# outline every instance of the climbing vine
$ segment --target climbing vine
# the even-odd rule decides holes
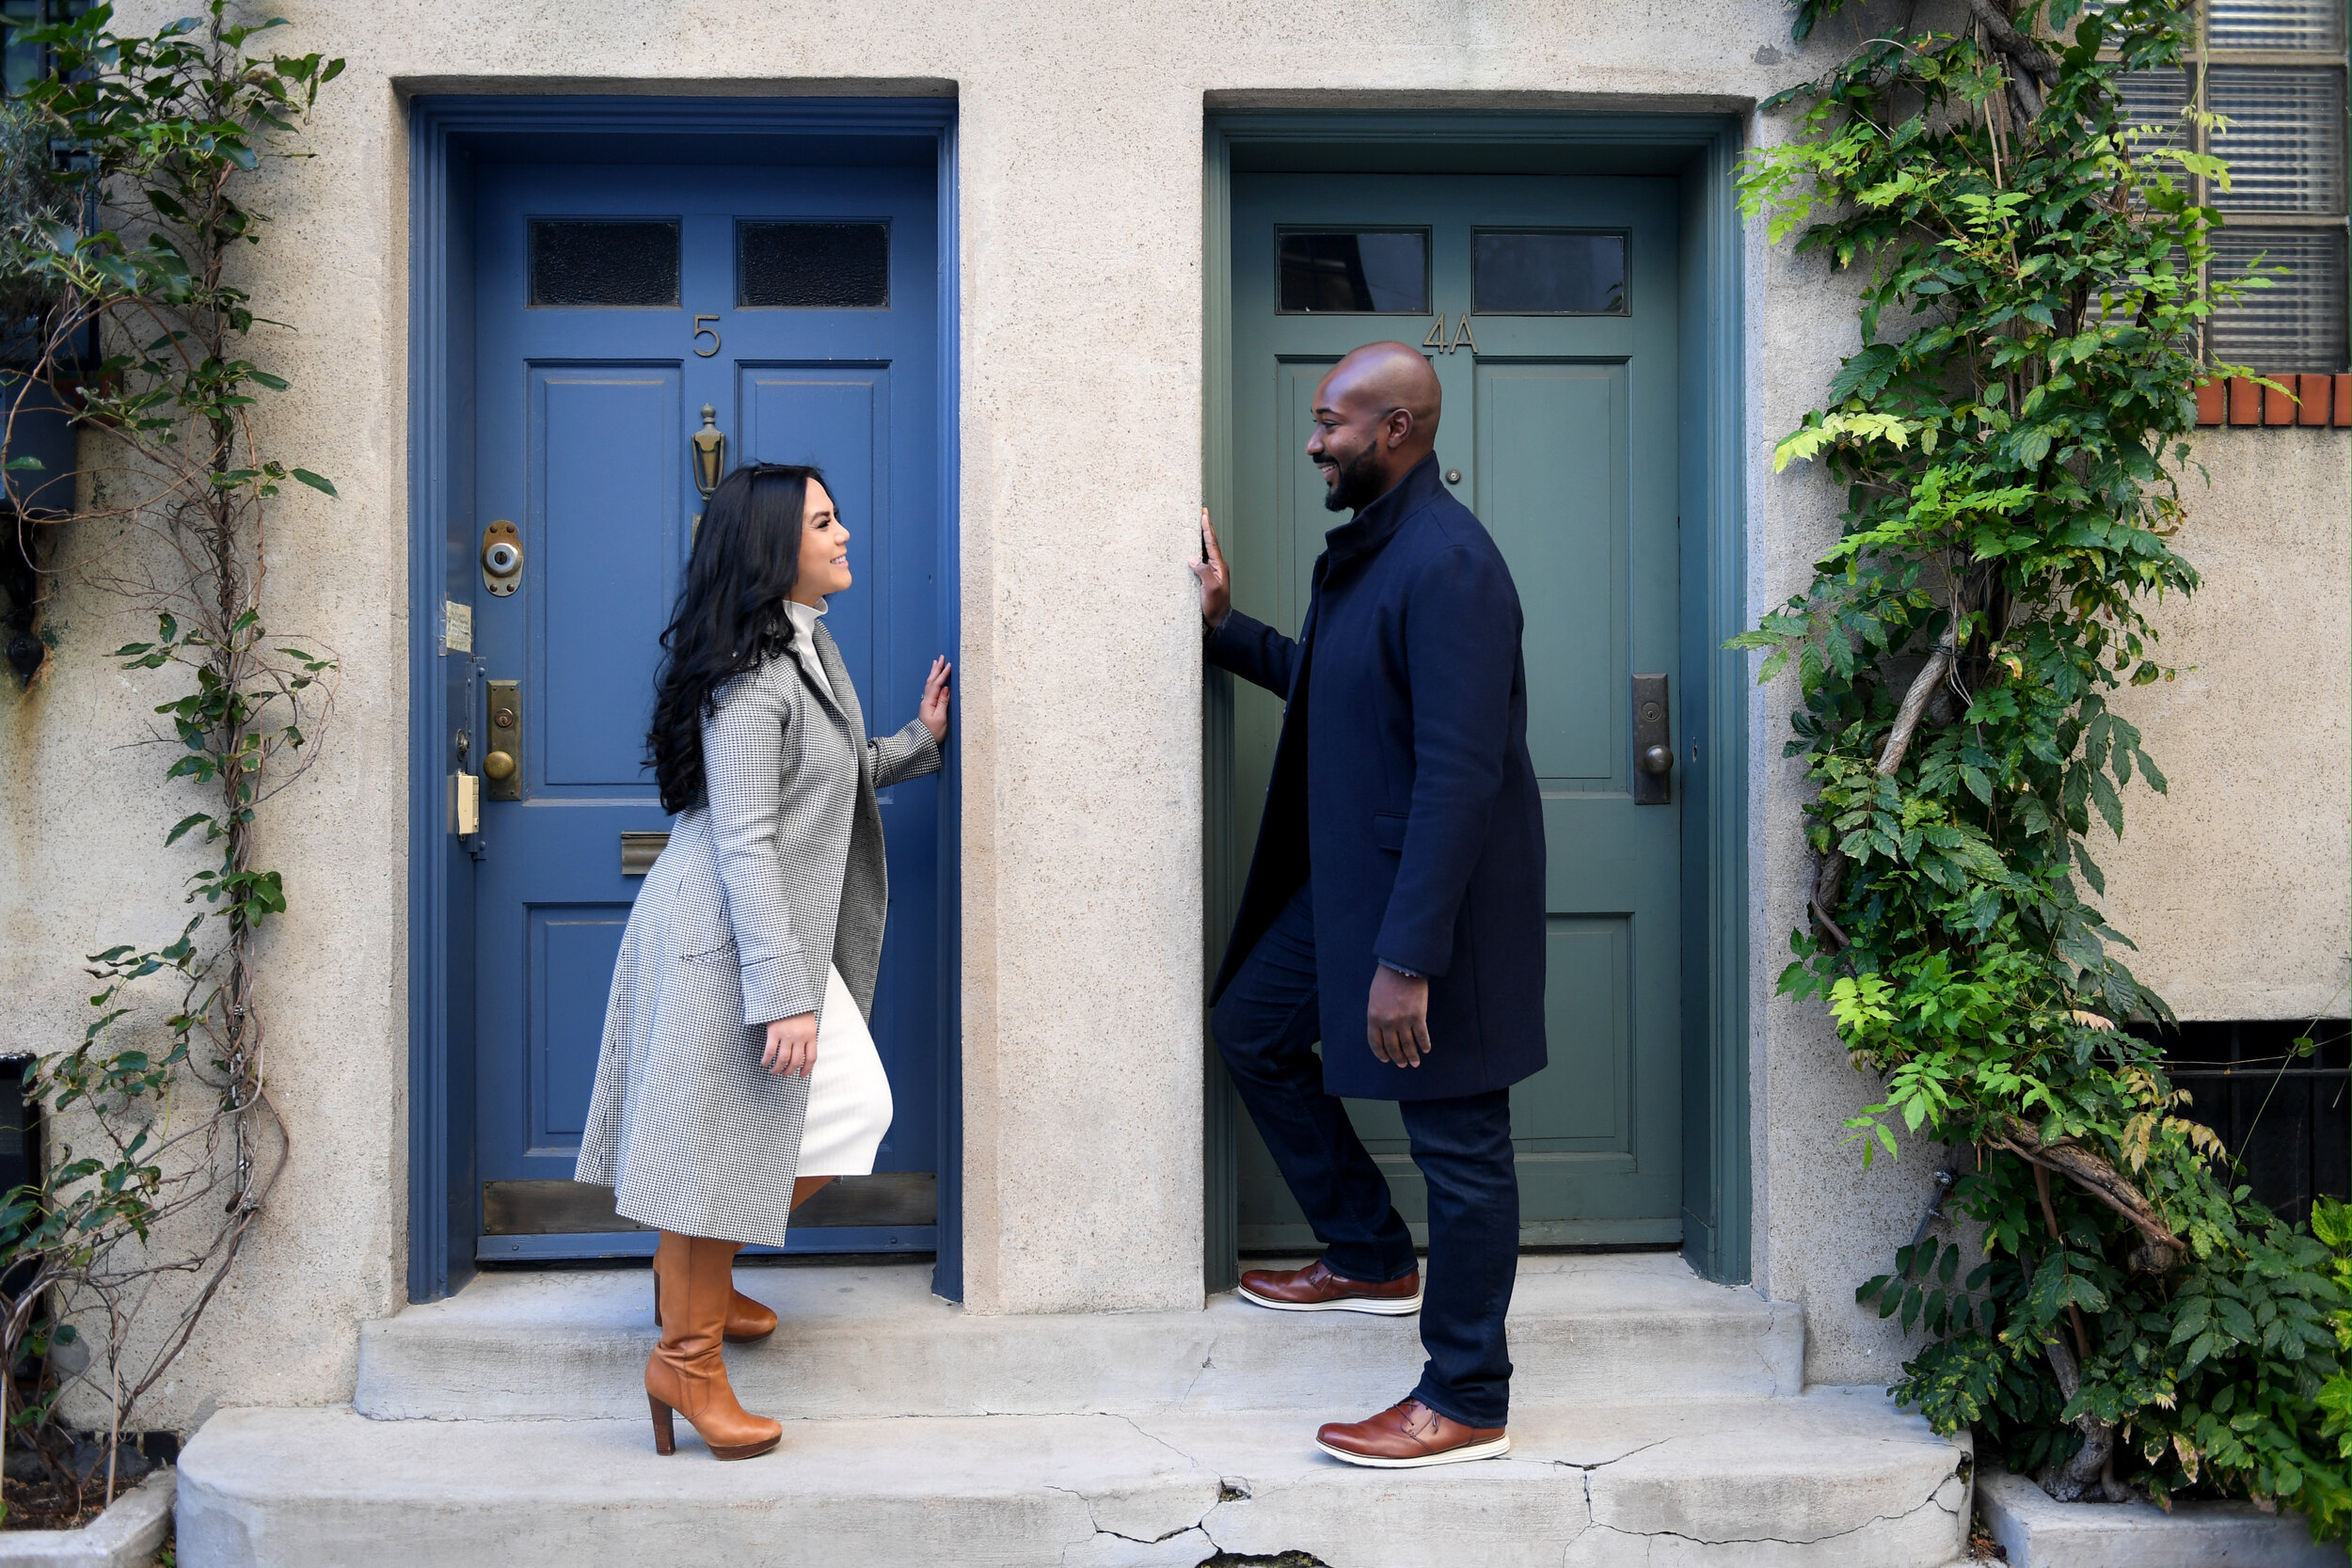
[[[1857,1295],[1928,1338],[1897,1388],[1944,1432],[1967,1427],[2060,1498],[2203,1491],[2288,1504],[2337,1534],[2352,1513],[2351,1447],[2324,1427],[2320,1392],[2341,1370],[2334,1319],[2348,1304],[2325,1245],[2254,1204],[2136,1025],[2168,1022],[2168,1008],[2126,966],[2127,939],[2102,917],[2096,838],[2123,832],[2126,791],[2167,786],[2118,698],[2170,677],[2149,616],[2200,582],[2175,546],[2197,382],[2218,370],[2200,361],[2201,328],[2215,305],[2265,280],[2211,277],[2217,214],[2198,191],[2230,176],[2169,127],[2135,128],[2119,91],[2126,72],[2177,65],[2194,32],[2190,8],[2152,0],[1967,0],[1957,31],[1856,32],[1850,58],[1767,107],[1796,106],[1792,138],[1749,154],[1740,176],[1744,209],[1859,279],[1862,342],[1774,458],[1820,465],[1845,488],[1842,531],[1808,587],[1735,644],[1763,650],[1762,679],[1794,667],[1803,697],[1788,745],[1817,790],[1805,822],[1816,867],[1782,992],[1824,1003],[1855,1066],[1881,1079],[1884,1095],[1846,1125],[1864,1160],[1898,1149],[1897,1129],[1953,1147],[1947,1211]],[[1843,0],[1798,0],[1796,37],[1845,10]]]
[[[18,386],[70,396],[81,433],[77,510],[40,527],[75,530],[87,547],[86,585],[128,600],[152,620],[153,636],[117,650],[121,666],[158,684],[158,792],[182,800],[158,846],[199,848],[184,897],[198,909],[167,943],[120,942],[89,958],[91,1018],[79,1043],[40,1062],[29,1089],[49,1113],[45,1170],[0,1207],[0,1430],[52,1456],[51,1416],[66,1384],[87,1378],[119,1441],[127,1418],[187,1345],[262,1212],[286,1156],[285,1132],[270,1102],[260,962],[263,931],[289,905],[281,873],[262,863],[258,814],[308,768],[338,673],[334,658],[272,636],[264,623],[267,523],[286,483],[334,496],[331,481],[272,454],[261,405],[289,384],[257,360],[253,339],[274,326],[240,281],[241,258],[268,232],[247,193],[272,162],[290,157],[298,124],[342,63],[256,48],[281,22],[239,25],[213,0],[202,16],[136,38],[113,33],[109,6],[22,36],[54,62],[20,97],[52,165],[42,176],[71,198],[0,237],[0,273],[33,313],[9,323],[11,341],[35,346]],[[10,455],[11,481],[40,475],[40,458]],[[60,1353],[79,1326],[92,1331],[77,1362]],[[108,1443],[107,1497],[118,1442]]]

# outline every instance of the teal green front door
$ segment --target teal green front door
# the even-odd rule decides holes
[[[1548,850],[1548,1069],[1515,1089],[1512,1101],[1525,1244],[1675,1243],[1680,1239],[1679,780],[1691,744],[1679,722],[1677,476],[1677,206],[1673,181],[1629,177],[1235,175],[1232,203],[1233,515],[1221,521],[1240,608],[1295,634],[1326,530],[1345,518],[1324,511],[1322,478],[1305,455],[1313,387],[1337,357],[1359,343],[1391,338],[1422,346],[1445,392],[1436,454],[1448,483],[1493,533],[1511,566],[1524,611],[1531,751],[1542,786]],[[1281,708],[1271,695],[1246,687],[1234,696],[1232,888],[1239,888],[1274,752]],[[1240,1130],[1238,1214],[1244,1249],[1309,1247],[1313,1238],[1246,1117]],[[1351,1101],[1350,1113],[1419,1236],[1426,1200],[1393,1104]],[[1646,729],[1636,748],[1636,677],[1664,677],[1666,745],[1678,764],[1660,780],[1638,764],[1661,738]]]

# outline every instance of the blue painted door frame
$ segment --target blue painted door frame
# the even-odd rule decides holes
[[[936,531],[935,560],[902,563],[896,581],[922,583],[934,601],[921,608],[953,655],[957,641],[956,479],[955,106],[951,98],[886,100],[422,97],[411,103],[411,847],[409,1297],[420,1302],[448,1294],[472,1273],[485,1152],[477,1137],[475,894],[481,864],[453,832],[452,736],[472,726],[479,678],[505,674],[447,646],[444,602],[475,602],[476,546],[486,517],[476,515],[476,420],[477,166],[490,165],[743,166],[746,182],[773,179],[776,166],[875,168],[926,164],[937,188],[935,273],[936,303]],[[952,749],[936,794],[937,948],[923,958],[936,969],[937,1150],[915,1164],[938,1171],[937,1291],[961,1297],[957,768]],[[739,454],[757,444],[737,432]]]

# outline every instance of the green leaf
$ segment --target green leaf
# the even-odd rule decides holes
[[[2089,786],[2090,798],[2111,831],[2120,838],[2123,830],[2123,816],[2121,800],[2113,784],[2106,773],[2094,771],[2090,774]]]
[[[332,498],[338,497],[338,493],[331,481],[306,468],[294,467],[289,470],[292,477],[303,483]]]

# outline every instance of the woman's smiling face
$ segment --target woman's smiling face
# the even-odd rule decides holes
[[[847,547],[850,535],[841,523],[833,499],[820,482],[812,479],[807,483],[798,578],[791,596],[800,602],[812,604],[851,586],[852,577],[848,561]]]

